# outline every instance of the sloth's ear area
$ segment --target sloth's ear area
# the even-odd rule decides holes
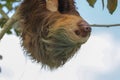
[[[58,12],[62,14],[68,14],[75,15],[79,16],[79,14],[77,10],[76,11],[75,1],[73,0],[46,0],[46,7],[49,11],[54,12]]]
[[[54,12],[58,11],[58,0],[46,0],[46,7],[49,11]]]
[[[58,11],[63,14],[68,14],[75,15],[79,16],[79,14],[76,9],[75,2],[74,0],[58,0]]]

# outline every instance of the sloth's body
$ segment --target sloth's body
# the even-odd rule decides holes
[[[74,1],[72,0],[58,0],[58,11],[54,12],[52,12],[46,8],[46,0],[24,0],[22,4],[20,6],[21,26],[22,30],[22,36],[21,34],[22,40],[22,45],[26,51],[27,54],[31,56],[31,58],[37,61],[37,62],[41,62],[43,66],[49,66],[51,70],[52,69],[57,68],[62,65],[74,55],[76,51],[80,48],[81,44],[85,43],[88,39],[90,35],[90,30],[89,26],[79,15],[75,8]]]

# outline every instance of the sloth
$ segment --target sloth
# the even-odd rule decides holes
[[[20,22],[22,31],[21,32],[21,39],[22,43],[20,44],[22,45],[24,49],[26,54],[33,60],[37,62],[42,64],[42,67],[47,67],[51,69],[55,69],[62,66],[75,55],[76,52],[81,46],[83,44],[89,39],[91,31],[91,29],[88,23],[81,17],[76,9],[74,0],[58,0],[58,2],[57,11],[50,11],[46,6],[47,3],[46,0],[23,0],[19,8],[20,12],[20,17],[21,21]]]

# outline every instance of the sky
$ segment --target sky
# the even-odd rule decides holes
[[[67,62],[64,66],[59,68],[56,70],[52,71],[45,69],[41,69],[41,65],[40,64],[32,63],[30,59],[23,54],[23,51],[20,45],[20,39],[14,35],[5,35],[1,41],[0,42],[0,54],[3,55],[3,60],[0,61],[0,65],[2,69],[2,73],[0,73],[0,80],[120,80],[120,44],[119,39],[120,41],[120,35],[119,30],[120,32],[120,27],[104,28],[96,27],[98,28],[92,28],[92,33],[90,38],[81,48],[71,60]],[[81,16],[90,24],[111,24],[120,23],[120,8],[116,8],[118,9],[112,14],[111,16],[106,8],[103,10],[100,4],[101,4],[100,0],[98,0],[94,8],[89,7],[87,2],[84,0],[76,0],[77,2],[78,11],[79,11]],[[120,5],[117,6],[120,7]]]

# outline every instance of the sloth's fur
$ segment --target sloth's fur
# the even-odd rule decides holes
[[[27,54],[34,60],[38,62],[41,62],[42,66],[44,67],[48,66],[51,69],[57,68],[60,66],[65,64],[65,62],[71,58],[84,42],[86,42],[89,36],[88,34],[87,38],[83,41],[81,39],[83,38],[79,38],[73,33],[76,28],[77,27],[73,27],[76,26],[77,22],[81,21],[82,19],[79,15],[75,8],[74,1],[72,0],[60,0],[58,1],[59,3],[58,11],[56,12],[52,12],[46,9],[46,0],[24,0],[19,9],[20,9],[21,22],[22,34],[21,36],[22,40],[22,45],[24,48]],[[71,30],[71,31],[68,30],[72,29]]]

